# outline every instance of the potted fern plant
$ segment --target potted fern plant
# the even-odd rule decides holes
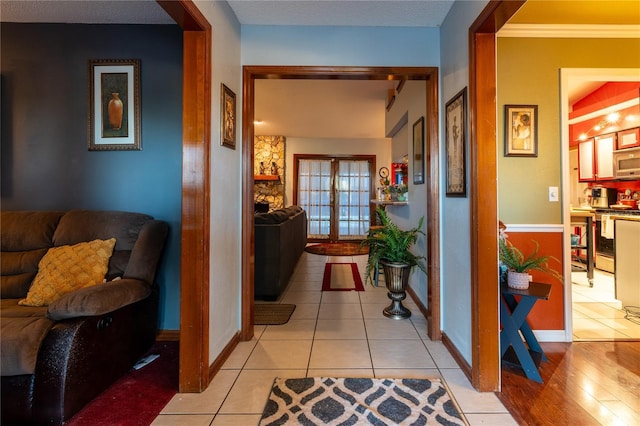
[[[552,256],[544,256],[538,255],[539,245],[537,241],[533,240],[535,247],[534,251],[530,255],[526,256],[515,246],[504,238],[499,238],[499,259],[502,265],[507,268],[507,285],[512,288],[521,289],[527,289],[529,286],[530,278],[529,271],[536,270],[549,274],[556,278],[562,282],[563,278],[559,272],[549,266],[549,261],[554,260],[560,263],[558,259]]]
[[[413,253],[410,249],[417,241],[419,234],[425,235],[422,229],[424,218],[420,219],[417,227],[407,230],[401,230],[388,216],[384,209],[377,207],[376,212],[383,226],[373,230],[361,244],[369,247],[369,255],[365,273],[367,282],[373,284],[372,274],[382,265],[384,272],[385,284],[389,292],[388,296],[392,301],[391,305],[382,311],[385,316],[396,319],[410,318],[411,312],[400,302],[406,298],[406,291],[410,274],[415,265],[426,274],[426,268],[423,262],[425,256],[419,256]]]

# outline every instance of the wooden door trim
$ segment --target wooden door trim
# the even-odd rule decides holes
[[[181,260],[179,386],[179,392],[202,392],[209,385],[209,284],[210,210],[210,148],[211,124],[211,26],[191,0],[171,1],[157,1],[183,30],[183,134],[181,240]]]
[[[429,178],[429,183],[425,185],[427,217],[427,270],[429,279],[427,288],[428,296],[428,335],[433,340],[441,340],[440,317],[440,229],[439,214],[440,210],[439,189],[440,180],[439,163],[439,128],[438,67],[350,67],[328,66],[243,66],[243,118],[242,122],[243,146],[243,177],[242,254],[243,259],[242,272],[242,328],[241,333],[243,340],[249,340],[253,335],[253,317],[254,244],[253,197],[254,161],[253,157],[255,80],[271,78],[290,79],[329,79],[376,80],[401,79],[426,81],[426,110],[427,130],[425,134],[426,154],[426,174]]]
[[[471,188],[470,192],[471,246],[472,356],[471,380],[474,387],[481,391],[500,391],[499,306],[498,264],[497,169],[496,95],[497,91],[496,72],[496,33],[525,2],[519,1],[491,1],[469,28],[469,128]]]

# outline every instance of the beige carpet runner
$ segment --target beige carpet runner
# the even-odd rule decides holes
[[[361,378],[308,378],[292,379],[276,378],[258,426],[295,425],[379,425],[465,425],[458,409],[439,379],[383,379]]]
[[[322,291],[364,291],[364,289],[360,275],[356,263],[326,263],[323,279]]]

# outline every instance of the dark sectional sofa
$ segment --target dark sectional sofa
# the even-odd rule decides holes
[[[256,300],[277,300],[285,289],[293,273],[296,264],[303,252],[307,242],[307,214],[300,206],[292,206],[266,213],[256,213],[255,218],[255,257],[254,296]]]
[[[1,399],[1,424],[62,424],[126,372],[155,341],[158,313],[158,289],[154,282],[168,230],[168,224],[143,214],[125,212],[75,210],[67,212],[43,211],[1,212],[1,333],[0,337],[2,358]],[[116,238],[115,246],[109,260],[105,283],[79,289],[63,295],[45,306],[25,306],[19,303],[27,294],[41,266],[40,261],[50,249],[96,240],[105,240]]]

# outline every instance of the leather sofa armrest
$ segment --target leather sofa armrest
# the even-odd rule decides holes
[[[146,298],[151,294],[151,286],[142,280],[126,278],[77,290],[67,294],[49,305],[47,311],[47,317],[55,321],[79,317],[102,315],[113,311]]]

